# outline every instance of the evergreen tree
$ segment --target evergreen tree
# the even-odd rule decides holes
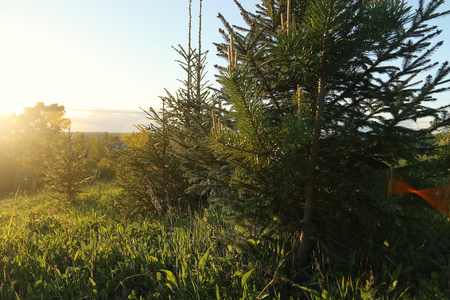
[[[189,185],[186,191],[187,201],[193,206],[205,205],[210,193],[214,193],[215,188],[211,179],[211,174],[215,173],[220,164],[208,148],[209,142],[208,135],[213,127],[213,118],[219,118],[223,111],[209,84],[205,79],[206,61],[207,52],[202,52],[202,1],[199,2],[198,46],[195,50],[192,45],[191,23],[192,19],[191,9],[192,1],[189,1],[189,8],[188,43],[187,50],[180,45],[174,50],[182,57],[178,61],[186,73],[186,78],[182,81],[182,86],[174,95],[168,92],[166,97],[161,97],[167,110],[167,117],[171,120],[169,129],[170,139],[173,143],[171,150],[180,160],[184,178],[188,181]]]
[[[206,53],[201,51],[201,21],[202,1],[199,2],[200,11],[199,18],[199,40],[198,49],[194,49],[191,43],[191,23],[192,19],[191,10],[192,1],[189,1],[189,21],[188,44],[186,49],[180,45],[174,50],[182,57],[178,61],[186,74],[186,79],[182,80],[182,87],[174,94],[167,92],[166,96],[161,98],[163,102],[162,111],[156,111],[153,107],[146,111],[149,124],[139,126],[142,135],[146,137],[144,143],[137,143],[138,147],[133,147],[128,144],[128,149],[121,151],[118,172],[122,185],[127,187],[127,191],[135,203],[125,200],[124,204],[135,208],[140,207],[146,207],[150,210],[156,211],[161,215],[177,212],[188,206],[194,208],[204,205],[207,198],[212,189],[209,179],[214,171],[217,162],[214,156],[208,148],[209,141],[208,136],[213,124],[212,119],[220,114],[220,107],[216,106],[216,101],[204,79],[205,74]]]
[[[118,152],[117,176],[119,183],[124,188],[125,194],[118,200],[121,207],[132,213],[136,211],[151,213],[156,213],[161,218],[167,215],[170,217],[177,211],[178,201],[183,195],[186,187],[186,182],[181,173],[180,165],[180,161],[169,151],[170,145],[169,135],[167,130],[169,121],[163,108],[163,112],[161,116],[152,109],[149,111],[149,118],[153,121],[147,126],[140,126],[141,133],[135,133],[128,137],[124,138],[127,148]]]
[[[54,152],[50,160],[46,162],[45,181],[47,188],[58,193],[68,202],[73,202],[83,186],[87,182],[93,177],[91,175],[92,171],[87,166],[85,162],[85,151],[76,140],[76,134],[71,133],[70,129],[66,132],[61,131],[60,138],[54,143]]]
[[[333,224],[339,223],[344,234],[355,235],[359,226],[378,226],[380,215],[402,215],[400,198],[390,197],[388,188],[389,172],[406,175],[412,167],[417,173],[419,164],[425,171],[420,176],[423,180],[426,174],[448,178],[448,167],[429,173],[435,162],[422,160],[424,154],[432,156],[437,148],[430,140],[434,131],[449,124],[448,107],[433,108],[434,95],[448,89],[449,64],[445,62],[439,65],[431,60],[431,55],[443,42],[432,43],[441,31],[427,23],[449,13],[437,11],[443,1],[419,2],[419,7],[415,12],[403,1],[362,1],[326,0],[318,1],[264,0],[255,13],[248,12],[235,0],[249,28],[232,27],[221,15],[226,30],[222,31],[227,42],[218,45],[219,54],[227,58],[230,66],[221,69],[222,98],[230,111],[214,126],[211,137],[211,146],[218,158],[225,159],[228,163],[216,177],[216,181],[227,187],[217,199],[241,215],[240,220],[248,222],[261,230],[274,223],[283,232],[300,232],[300,260],[305,262],[309,254],[309,242],[312,237],[329,232]],[[410,126],[423,118],[432,118],[432,124],[424,129]],[[436,72],[435,76],[424,76],[432,70]],[[436,160],[442,163],[443,157],[439,156]]]

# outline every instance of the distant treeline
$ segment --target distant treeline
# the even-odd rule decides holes
[[[49,168],[49,163],[55,156],[55,150],[62,136],[70,127],[70,119],[64,118],[65,112],[64,106],[56,104],[47,105],[38,102],[34,107],[25,108],[22,114],[14,114],[7,116],[0,116],[0,126],[2,133],[0,137],[0,195],[10,194],[19,189],[26,192],[35,192],[44,188],[46,173]],[[112,180],[115,176],[113,159],[111,150],[125,147],[121,139],[127,134],[121,133],[95,132],[74,133],[74,143],[84,154],[81,160],[89,172],[93,180]]]

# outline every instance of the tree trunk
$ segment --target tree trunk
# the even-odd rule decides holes
[[[309,233],[312,228],[313,213],[315,197],[314,191],[317,161],[319,147],[320,133],[323,122],[323,116],[325,105],[327,75],[322,75],[319,77],[318,88],[318,96],[315,120],[314,124],[313,135],[311,143],[307,169],[307,179],[305,183],[305,189],[304,193],[305,201],[305,207],[303,221],[303,229],[300,236],[300,244],[298,253],[300,265],[304,266],[308,261],[310,249],[310,235]]]
[[[323,35],[321,55],[320,56],[320,67],[318,71],[319,78],[318,83],[318,95],[316,107],[316,112],[312,137],[306,174],[307,179],[305,183],[304,197],[305,199],[305,207],[302,226],[303,228],[300,237],[300,242],[298,254],[300,265],[305,266],[308,261],[310,249],[310,233],[312,229],[313,214],[315,198],[314,190],[316,179],[316,174],[317,160],[319,148],[319,144],[323,122],[323,115],[325,107],[325,101],[328,76],[327,55],[329,28],[332,18],[333,13],[334,1],[331,1],[329,4],[326,22]]]

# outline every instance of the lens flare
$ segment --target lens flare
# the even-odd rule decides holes
[[[405,181],[400,179],[396,179],[393,184],[393,193],[397,195],[402,195],[412,193],[417,194],[425,200],[437,210],[441,213],[448,218],[450,218],[450,183],[445,186],[431,188],[427,189],[417,190],[413,188]]]

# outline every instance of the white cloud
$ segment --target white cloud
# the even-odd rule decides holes
[[[70,119],[72,123],[71,127],[72,131],[85,132],[132,132],[137,130],[133,125],[143,124],[147,124],[149,123],[144,112],[137,110],[104,109],[67,109],[66,117]]]

